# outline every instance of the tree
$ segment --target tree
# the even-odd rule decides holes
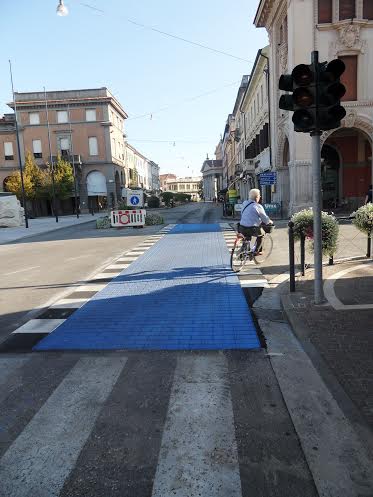
[[[70,197],[73,191],[74,185],[74,180],[73,169],[70,163],[58,155],[57,160],[54,164],[53,171],[51,165],[47,163],[47,168],[44,175],[43,182],[43,196],[47,198],[51,201],[53,198],[53,192],[52,171],[53,173],[55,197],[62,200]]]
[[[39,197],[44,181],[45,172],[36,164],[30,152],[27,152],[23,172],[24,190],[26,199],[32,200]],[[8,179],[6,183],[6,187],[8,191],[13,193],[20,199],[22,199],[22,191],[21,176],[19,171],[12,174]]]
[[[161,195],[162,199],[166,206],[170,206],[171,202],[172,199],[173,201],[174,195],[172,192],[163,192]]]

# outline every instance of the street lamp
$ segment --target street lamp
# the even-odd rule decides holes
[[[59,3],[56,10],[58,16],[67,16],[69,12],[68,11],[67,7],[64,5],[64,1],[63,0],[59,0]]]

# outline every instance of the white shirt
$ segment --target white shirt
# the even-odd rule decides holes
[[[270,218],[266,214],[264,209],[262,205],[252,200],[249,200],[242,203],[241,216],[240,224],[244,227],[260,226],[261,223],[267,224],[270,222]]]

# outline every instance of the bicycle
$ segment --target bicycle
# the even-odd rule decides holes
[[[245,236],[237,232],[237,236],[231,252],[231,267],[234,272],[239,272],[243,268],[247,261],[253,261],[257,264],[262,264],[271,254],[273,247],[273,240],[270,234],[274,230],[274,225],[264,225],[261,227],[265,230],[265,234],[262,239],[262,247],[259,253],[256,250],[257,241],[252,247],[251,242],[251,237],[246,238]]]

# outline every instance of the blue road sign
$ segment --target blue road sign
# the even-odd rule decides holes
[[[130,200],[132,205],[138,205],[140,200],[138,196],[131,196]]]
[[[260,185],[272,185],[276,183],[277,177],[277,173],[275,172],[269,172],[267,173],[262,173],[261,172],[259,182],[260,180]]]

